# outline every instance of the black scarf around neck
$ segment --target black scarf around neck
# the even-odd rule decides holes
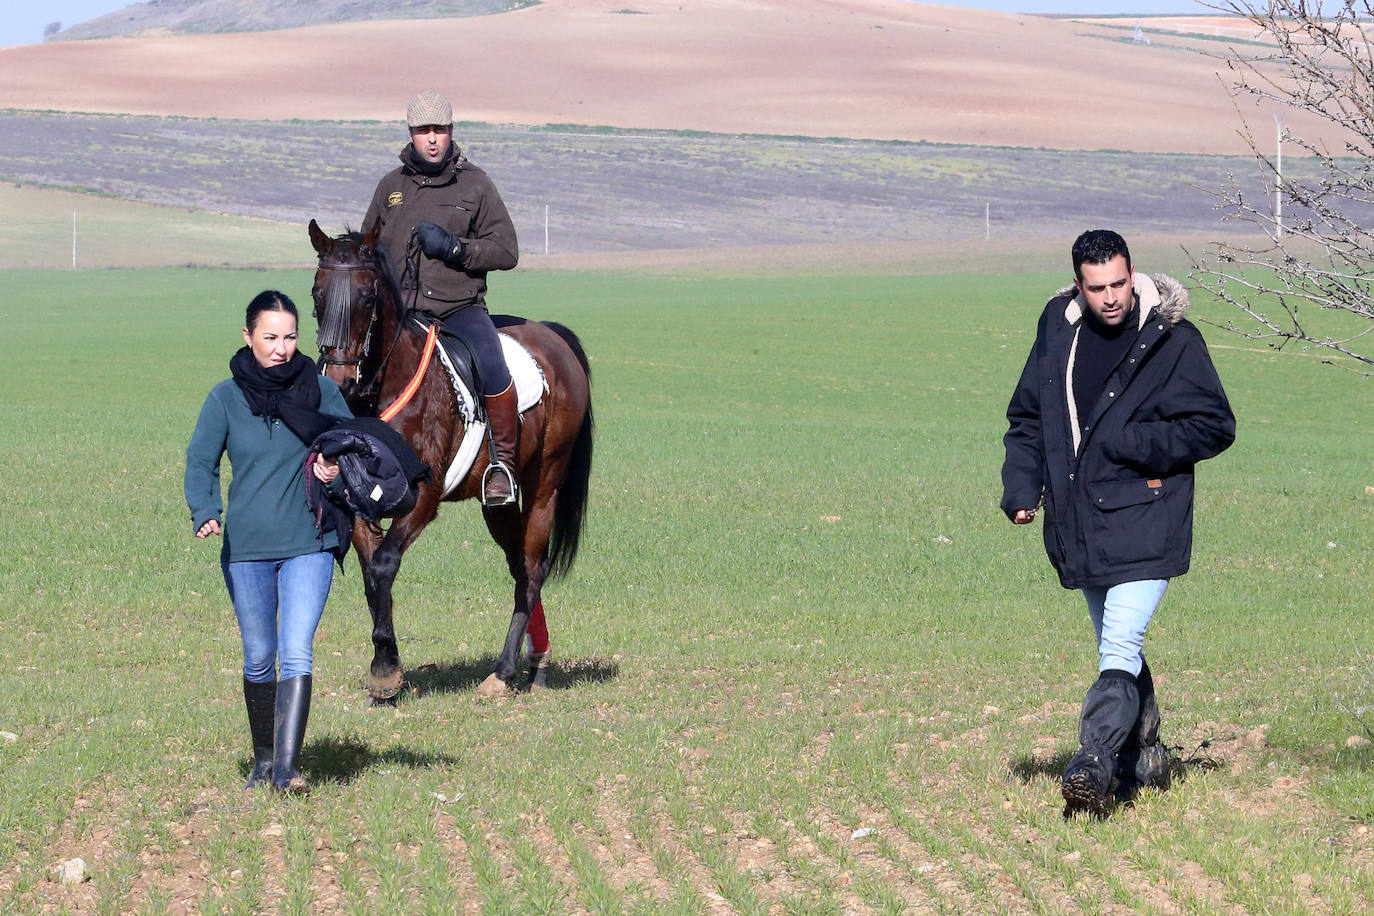
[[[320,433],[332,427],[336,421],[319,411],[321,397],[315,362],[298,351],[288,363],[264,368],[259,365],[249,346],[238,349],[229,362],[233,379],[244,395],[253,414],[262,417],[269,426],[272,419],[279,419],[308,447]]]
[[[456,155],[456,146],[450,142],[449,148],[443,159],[436,163],[432,163],[422,157],[415,149],[413,143],[408,149],[408,157],[411,168],[423,175],[433,178],[439,176],[449,167]]]

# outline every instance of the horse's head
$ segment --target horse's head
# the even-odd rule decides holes
[[[365,234],[351,232],[331,239],[312,219],[308,232],[318,256],[318,264],[312,291],[322,372],[338,383],[346,399],[352,404],[355,396],[362,396],[361,387],[367,372],[374,369],[378,359],[374,349],[378,336],[382,297],[390,278],[383,253],[376,246],[379,231],[374,227]]]

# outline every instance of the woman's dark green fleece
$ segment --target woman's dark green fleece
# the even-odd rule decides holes
[[[241,390],[231,378],[216,385],[207,396],[188,447],[184,486],[194,532],[210,519],[221,520],[225,532],[224,557],[231,562],[288,558],[338,547],[338,538],[332,530],[321,537],[305,499],[306,447],[278,418],[269,422],[252,414]],[[346,420],[352,416],[335,382],[321,375],[321,413]],[[226,451],[233,471],[228,492],[227,522],[223,521],[219,466]]]

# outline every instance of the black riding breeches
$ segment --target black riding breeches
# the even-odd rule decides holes
[[[477,360],[482,378],[483,395],[499,394],[511,385],[511,379],[497,331],[486,309],[479,306],[467,306],[445,316],[441,319],[444,329],[467,344]]]

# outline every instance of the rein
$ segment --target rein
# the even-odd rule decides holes
[[[410,305],[405,314],[398,317],[396,331],[386,353],[366,386],[362,389],[364,396],[371,397],[380,393],[376,388],[380,383],[384,371],[405,328],[405,316],[415,311],[416,300],[419,292],[418,271],[418,261],[420,254],[417,230],[412,229],[408,240],[405,267],[399,287],[404,288],[405,277],[414,270],[416,282],[413,287]],[[370,326],[368,337],[364,344],[363,353],[367,350],[371,334]],[[374,306],[373,319],[375,321],[377,310]]]
[[[428,328],[424,348],[418,365],[415,374],[405,388],[398,397],[379,417],[384,422],[388,421],[398,413],[413,397],[420,387],[429,365],[437,339],[438,323],[431,323]]]

